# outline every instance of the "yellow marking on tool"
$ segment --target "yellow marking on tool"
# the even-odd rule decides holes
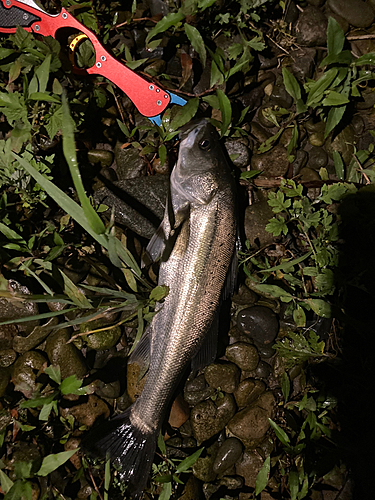
[[[72,40],[69,46],[70,49],[73,53],[75,49],[75,48],[79,42],[83,39],[87,39],[88,38],[87,35],[83,34],[79,34]]]

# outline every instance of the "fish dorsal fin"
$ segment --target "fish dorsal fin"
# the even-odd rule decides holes
[[[213,321],[203,341],[199,350],[196,355],[192,359],[191,364],[191,368],[193,372],[197,371],[202,368],[209,365],[215,360],[217,353],[218,334],[219,328],[219,317],[218,313],[216,313]]]
[[[151,348],[152,324],[150,324],[141,338],[137,344],[128,361],[129,364],[136,364],[140,367],[139,374],[139,378],[142,378],[144,374],[146,374],[149,368],[150,364]]]

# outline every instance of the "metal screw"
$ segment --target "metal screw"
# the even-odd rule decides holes
[[[165,99],[168,99],[168,95],[166,93],[164,96]]]
[[[26,20],[27,20],[29,16],[27,15],[29,14],[25,13],[23,15],[23,19]]]
[[[36,30],[34,31],[39,31],[40,30],[40,26],[39,25],[35,25],[34,29]]]
[[[162,104],[162,101],[161,100],[157,100],[156,104],[159,106],[163,105]]]
[[[97,62],[96,65],[97,68],[101,68],[102,65],[101,62]]]
[[[103,60],[103,62],[106,61],[106,58],[103,54],[100,58],[102,62]]]
[[[68,16],[67,13],[63,13],[62,16],[63,19],[67,19]]]
[[[11,0],[6,0],[5,4],[6,2],[6,6],[10,6],[11,4]]]
[[[153,85],[149,85],[149,90],[152,90],[150,91],[154,90],[154,86]]]

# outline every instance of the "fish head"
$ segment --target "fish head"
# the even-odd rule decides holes
[[[208,119],[202,119],[198,121],[193,121],[183,128],[180,134],[181,139],[178,159],[171,176],[171,188],[172,198],[178,199],[180,204],[184,200],[190,203],[207,204],[218,190],[222,186],[227,185],[231,177],[229,167],[219,141],[219,136],[215,128]]]

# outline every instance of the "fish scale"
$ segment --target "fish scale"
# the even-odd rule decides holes
[[[158,311],[132,355],[131,363],[149,363],[147,377],[142,393],[131,407],[97,430],[92,439],[96,451],[109,455],[120,467],[120,477],[130,485],[133,497],[138,497],[146,485],[156,447],[157,437],[170,402],[180,378],[205,341],[210,339],[209,333],[223,296],[227,295],[226,282],[233,284],[233,279],[228,279],[235,253],[237,230],[234,180],[219,143],[219,139],[215,129],[207,120],[201,120],[182,132],[178,161],[171,175],[170,203],[166,203],[166,211],[162,224],[148,246],[149,254],[153,257],[161,256],[161,262],[158,284],[169,286],[169,293],[162,304],[157,304],[156,309]],[[211,345],[208,352],[212,358],[216,352],[216,346]]]

